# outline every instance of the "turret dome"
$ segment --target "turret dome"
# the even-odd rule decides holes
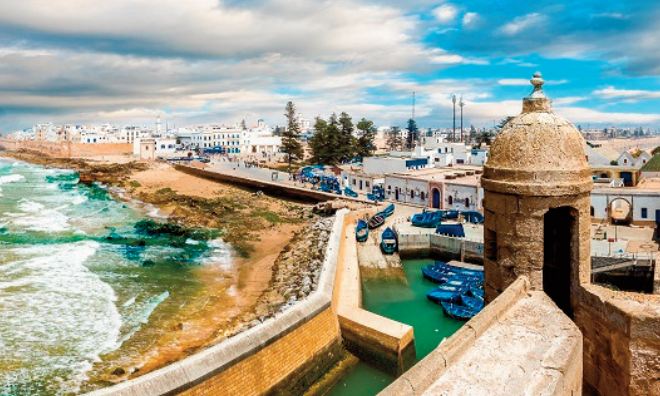
[[[551,103],[542,90],[543,80],[538,71],[530,81],[535,88],[529,96],[523,99],[523,113],[508,121],[491,146],[488,160],[484,167],[482,182],[484,188],[495,191],[537,196],[572,194],[591,190],[592,184],[591,174],[584,150],[584,140],[579,131],[569,122],[552,111]]]

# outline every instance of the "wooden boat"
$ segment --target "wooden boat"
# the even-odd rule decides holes
[[[386,208],[379,212],[377,214],[382,216],[386,218],[391,216],[394,212],[395,208],[395,204],[391,204],[386,207]]]
[[[344,190],[344,195],[348,196],[349,197],[357,198],[358,196],[358,194],[354,191],[348,187],[345,187]]]
[[[460,223],[450,224],[442,223],[437,226],[436,230],[436,234],[444,235],[452,237],[460,238],[464,238],[465,236],[463,225]]]
[[[456,304],[450,302],[442,301],[441,304],[446,315],[458,320],[462,320],[465,321],[470,319],[475,316],[478,312],[474,311],[467,307]]]
[[[355,232],[356,234],[356,239],[358,242],[362,242],[366,241],[368,237],[369,231],[368,225],[366,221],[360,219],[357,223]]]
[[[398,245],[397,236],[395,232],[391,228],[387,227],[381,235],[381,240],[380,247],[384,254],[392,254],[397,251]]]
[[[483,289],[479,287],[471,287],[469,290],[469,292],[472,296],[481,298],[483,299],[485,294]]]
[[[441,285],[428,292],[426,295],[428,299],[432,301],[437,303],[444,302],[450,302],[459,301],[461,296],[468,290],[464,287],[449,286]]]
[[[470,277],[476,277],[483,280],[484,274],[482,270],[477,270],[465,268],[447,264],[441,261],[437,261],[431,266],[437,271],[451,272],[457,274]]]
[[[425,211],[426,212],[416,214],[411,217],[411,221],[412,225],[416,227],[427,228],[433,228],[438,226],[442,220],[443,214],[442,212],[438,211],[429,212]]]
[[[374,229],[379,227],[384,224],[385,220],[385,218],[384,217],[377,214],[375,215],[369,219],[368,224],[368,228],[370,229]]]
[[[473,224],[482,224],[484,221],[484,217],[480,212],[474,211],[462,211],[461,214],[466,221]]]
[[[443,212],[443,219],[458,219],[459,215],[459,211],[457,210],[448,210]]]
[[[479,297],[474,297],[466,295],[462,295],[464,296],[461,296],[461,301],[463,305],[469,308],[474,311],[478,312],[482,310],[484,306],[484,299]]]

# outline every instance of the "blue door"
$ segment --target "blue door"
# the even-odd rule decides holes
[[[656,228],[660,230],[660,209],[656,209],[655,214],[655,216]]]
[[[440,208],[440,193],[438,189],[436,188],[435,187],[432,191],[432,207],[437,209]]]
[[[625,186],[629,187],[633,185],[632,181],[632,173],[630,172],[620,172],[620,176],[623,180]]]

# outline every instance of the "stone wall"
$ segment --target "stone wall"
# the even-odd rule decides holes
[[[660,296],[614,291],[599,286],[586,284],[573,296],[576,302],[574,319],[584,336],[584,370],[585,390],[589,393],[607,395],[660,395]]]
[[[529,281],[524,277],[520,277],[477,315],[411,369],[386,388],[381,394],[387,396],[438,395],[509,395],[513,394],[580,395],[582,387],[582,338],[578,329],[543,292],[531,291]]]
[[[483,259],[484,246],[482,242],[473,241],[431,233],[425,234],[413,234],[399,233],[398,237],[399,245],[399,254],[403,257],[422,257],[434,254],[443,255],[452,255],[458,257],[463,253],[466,259],[481,262]]]
[[[318,190],[313,190],[296,186],[237,176],[191,166],[183,165],[174,165],[177,170],[203,178],[242,186],[259,190],[279,196],[283,196],[306,201],[319,202],[334,200],[340,198],[346,200],[367,203],[374,203],[363,198],[353,198],[346,196],[323,192]]]
[[[51,156],[58,157],[72,158],[93,156],[114,155],[127,155],[132,154],[132,145],[127,143],[114,143],[92,144],[57,142],[35,141],[17,141],[4,139],[0,139],[0,146],[8,150],[18,150],[22,149],[38,151]]]
[[[273,318],[182,360],[137,378],[90,393],[95,396],[108,395],[119,396],[166,395],[174,394],[201,395],[233,394],[252,395],[268,393],[281,394],[300,394],[319,378],[340,358],[341,340],[338,320],[332,304],[335,275],[346,210],[339,210],[337,214],[328,243],[317,289],[307,298]]]

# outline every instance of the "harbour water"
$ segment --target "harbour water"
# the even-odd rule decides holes
[[[71,171],[50,169],[0,158],[0,395],[61,395],[82,392],[104,385],[114,369],[137,359],[149,349],[163,333],[182,320],[182,312],[187,303],[203,294],[205,285],[197,274],[200,268],[211,266],[225,268],[231,264],[227,247],[210,232],[185,229],[151,219],[147,213],[155,214],[154,208],[135,202],[115,201],[103,187],[77,185],[77,175]]]
[[[417,259],[413,260],[403,260],[403,271],[406,278],[394,278],[390,277],[367,279],[363,281],[362,289],[363,293],[363,307],[370,311],[412,326],[414,330],[416,355],[418,361],[432,351],[445,338],[450,336],[462,326],[463,322],[457,321],[444,315],[441,307],[426,298],[426,293],[437,285],[423,278],[421,271],[422,267],[434,261],[427,259]],[[393,375],[389,374],[361,361],[354,367],[334,386],[328,395],[339,396],[359,395],[364,396],[375,395],[395,379]]]

